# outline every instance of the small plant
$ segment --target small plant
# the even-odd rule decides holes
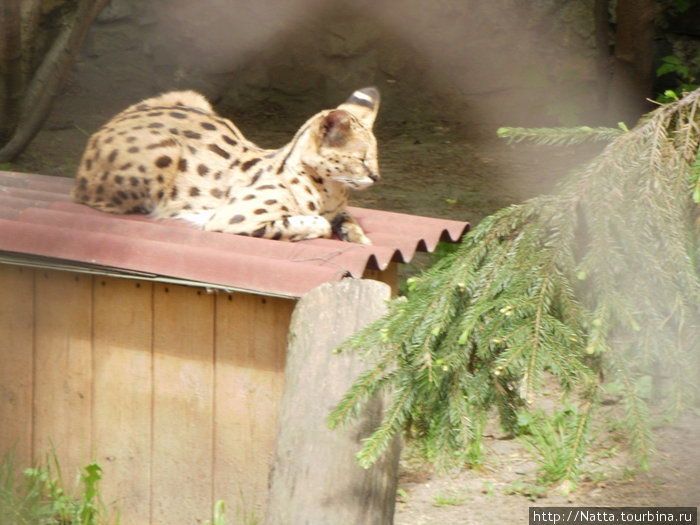
[[[213,521],[206,520],[203,525],[226,525],[226,516],[225,501],[219,500],[215,503],[214,510],[214,517]]]
[[[467,499],[467,497],[452,491],[448,491],[441,493],[434,496],[433,501],[435,506],[443,507],[446,506],[458,506],[463,504]]]
[[[485,494],[487,498],[493,498],[495,495],[494,488],[494,484],[493,482],[485,481],[483,484],[482,493],[484,493]]]
[[[547,488],[537,484],[532,484],[519,480],[503,488],[506,495],[521,495],[533,501],[546,496]]]
[[[671,55],[661,58],[662,64],[656,71],[656,76],[659,77],[670,74],[674,74],[680,82],[675,89],[669,89],[657,97],[657,101],[664,103],[674,102],[679,100],[683,93],[688,93],[700,87],[694,75],[689,66],[686,65],[676,56]],[[699,50],[695,62],[700,65],[700,52]]]
[[[244,510],[246,504],[243,504],[236,509],[233,525],[257,525],[261,522],[253,510],[249,512]],[[215,503],[213,520],[206,520],[203,525],[227,525],[226,504],[224,500],[219,500]],[[244,503],[243,496],[241,495],[241,501]]]
[[[8,525],[104,525],[108,523],[119,524],[118,512],[114,517],[110,516],[109,508],[103,504],[98,493],[102,470],[98,464],[90,463],[80,472],[79,481],[82,485],[82,491],[78,496],[66,489],[59,463],[55,453],[51,453],[43,465],[25,469],[21,476],[17,476],[12,454],[7,454],[0,465],[0,523]]]
[[[398,487],[396,493],[399,500],[404,502],[408,500],[408,494],[405,489]]]
[[[556,411],[552,416],[547,415],[541,410],[519,413],[517,417],[520,436],[539,464],[540,468],[540,479],[547,484],[564,479],[575,480],[578,474],[578,469],[587,449],[585,438],[587,434],[585,428],[590,423],[590,403],[585,410],[580,411],[568,402],[563,401],[563,410]]]

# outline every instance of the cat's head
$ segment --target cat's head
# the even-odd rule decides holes
[[[335,109],[321,112],[307,122],[309,138],[307,154],[302,156],[301,161],[313,170],[317,176],[337,182],[354,189],[364,189],[380,179],[377,154],[377,142],[372,129],[379,108],[380,100],[379,91],[373,87],[367,87],[356,91],[344,102]]]

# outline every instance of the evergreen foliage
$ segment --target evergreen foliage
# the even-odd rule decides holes
[[[592,128],[587,126],[583,126],[570,128],[540,128],[536,129],[518,128],[500,128],[497,133],[499,137],[507,139],[511,142],[517,143],[525,141],[531,141],[536,144],[547,145],[571,145],[589,141],[608,141],[613,140],[619,136],[622,132],[627,131],[622,124],[620,129],[601,127]]]
[[[544,144],[569,144],[587,140],[612,140],[599,156],[571,173],[554,192],[502,210],[483,220],[464,240],[459,249],[410,282],[408,298],[393,300],[387,315],[348,340],[341,349],[362,352],[374,365],[360,376],[329,417],[330,426],[339,425],[357,415],[368,398],[381,391],[390,393],[390,403],[384,419],[358,454],[360,465],[371,465],[396,435],[403,432],[413,438],[427,457],[441,465],[479,461],[481,431],[490,410],[497,409],[502,427],[513,434],[528,428],[519,423],[546,376],[553,376],[578,406],[567,417],[538,415],[539,422],[558,436],[548,448],[558,466],[548,469],[549,480],[575,479],[589,439],[591,417],[603,391],[618,391],[625,414],[624,427],[644,467],[653,448],[648,415],[650,399],[662,401],[675,413],[695,400],[700,369],[700,251],[698,214],[699,190],[700,89],[645,116],[634,129],[580,128],[557,130],[502,129],[498,134],[512,140],[531,140]],[[567,453],[552,451],[557,442]]]

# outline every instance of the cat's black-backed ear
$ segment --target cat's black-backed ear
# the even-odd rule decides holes
[[[320,135],[323,142],[328,145],[335,147],[341,147],[346,143],[350,133],[350,127],[351,117],[344,110],[336,109],[326,115],[321,122],[320,127]]]
[[[371,128],[375,120],[380,104],[380,94],[378,89],[374,87],[365,87],[354,92],[345,102],[338,106],[338,109],[344,110],[353,114],[366,127]]]

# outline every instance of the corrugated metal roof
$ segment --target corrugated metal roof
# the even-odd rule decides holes
[[[329,239],[317,239],[295,242],[282,242],[200,230],[179,221],[157,221],[145,215],[113,215],[71,202],[72,179],[0,171],[0,261],[43,267],[56,267],[78,271],[152,279],[288,297],[299,297],[318,284],[348,276],[361,277],[366,269],[385,269],[390,262],[409,262],[417,251],[432,251],[439,241],[458,241],[468,229],[468,223],[359,208],[349,208],[374,244],[366,246]]]

